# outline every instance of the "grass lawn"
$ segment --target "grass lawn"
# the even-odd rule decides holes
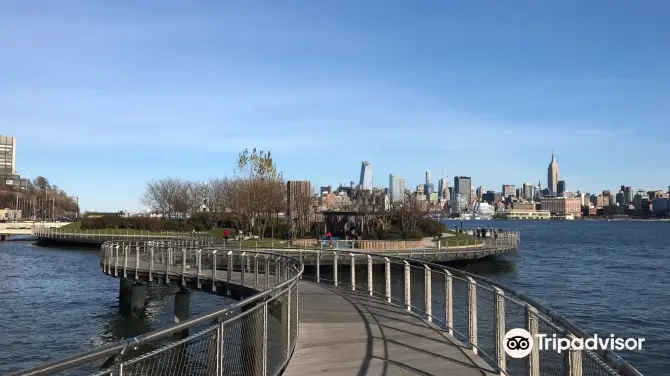
[[[452,230],[448,230],[444,232],[450,234],[453,236],[443,237],[441,241],[441,246],[445,246],[449,247],[454,246],[459,246],[457,245],[463,246],[467,244],[471,245],[474,244],[481,244],[482,240],[478,239],[474,236],[463,233],[459,233]]]

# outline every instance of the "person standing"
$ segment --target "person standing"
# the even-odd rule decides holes
[[[226,229],[225,228],[223,232],[224,240],[224,246],[228,245],[227,244],[227,243],[229,236],[229,232],[227,228]]]

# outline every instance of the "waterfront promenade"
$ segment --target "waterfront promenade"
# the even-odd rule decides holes
[[[146,284],[176,284],[182,288],[175,297],[175,326],[97,349],[20,374],[25,375],[53,374],[58,371],[79,370],[83,372],[68,374],[133,375],[203,374],[212,375],[304,375],[318,373],[328,375],[391,375],[398,374],[441,375],[486,375],[491,374],[560,375],[637,375],[632,368],[613,354],[603,354],[587,351],[573,351],[566,356],[534,351],[528,361],[506,357],[502,345],[505,328],[525,327],[532,333],[571,335],[582,337],[588,335],[535,302],[488,280],[464,272],[419,260],[367,252],[319,250],[321,258],[334,260],[323,271],[304,274],[304,264],[297,258],[261,250],[233,250],[212,246],[199,248],[185,242],[108,242],[101,249],[100,264],[104,274],[120,279],[122,305],[137,313],[144,309]],[[187,317],[190,290],[199,290],[242,299],[234,306],[196,318]],[[176,342],[173,336],[204,324],[208,327]]]

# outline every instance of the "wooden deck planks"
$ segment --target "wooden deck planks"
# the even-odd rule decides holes
[[[299,307],[300,323],[298,343],[284,375],[289,376],[318,375],[452,375],[456,376],[483,375],[494,375],[493,370],[484,362],[451,336],[410,313],[379,299],[342,289],[326,287],[308,282],[301,282]]]

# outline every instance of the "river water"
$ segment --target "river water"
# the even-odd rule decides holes
[[[493,259],[455,266],[493,279],[532,297],[563,315],[588,331],[608,335],[612,333],[619,337],[642,337],[646,339],[643,351],[620,353],[645,375],[666,375],[670,364],[670,270],[670,222],[536,221],[464,221],[464,227],[482,226],[513,229],[521,231],[521,243],[518,252]],[[118,308],[118,280],[103,276],[99,269],[99,252],[90,249],[38,247],[27,241],[0,242],[0,350],[0,375],[101,345],[137,335],[170,324],[172,319],[172,289],[168,287],[154,287],[149,290],[149,303],[145,317],[135,319],[120,315]],[[230,300],[203,293],[193,293],[190,314],[195,315],[224,307]],[[449,221],[448,227],[460,226],[460,222]]]

